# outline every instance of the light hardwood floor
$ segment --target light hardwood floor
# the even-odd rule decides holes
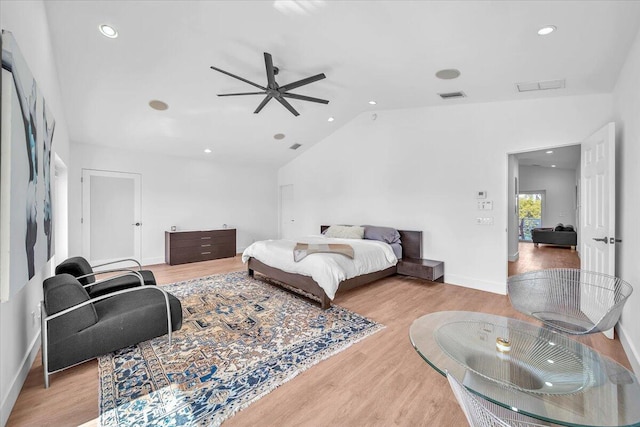
[[[554,268],[580,268],[580,260],[577,251],[568,247],[548,245],[541,244],[536,248],[532,242],[519,242],[518,249],[519,256],[518,261],[512,262],[508,262],[508,272],[509,276],[535,270]]]
[[[393,426],[460,426],[466,423],[445,378],[432,369],[414,350],[409,340],[408,331],[413,320],[427,313],[444,310],[463,310],[485,312],[529,320],[512,309],[507,297],[451,285],[398,276],[394,276],[336,296],[335,303],[383,324],[386,328],[302,373],[225,422],[224,426]],[[9,420],[8,426],[37,426],[95,425],[98,414],[98,393],[97,364],[91,361],[54,375],[49,390],[43,389],[41,364],[38,357],[31,370]],[[225,272],[243,270],[240,258],[204,262],[171,267],[164,265],[151,266],[160,284]],[[579,340],[630,368],[619,340],[609,340],[598,334]]]

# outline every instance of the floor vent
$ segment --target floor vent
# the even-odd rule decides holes
[[[297,150],[300,146],[301,148],[301,144],[297,143],[296,143],[289,147],[289,148],[293,150]]]
[[[461,91],[457,91],[459,92],[441,93],[437,94],[443,99],[447,100],[448,99],[455,99],[467,97],[465,93]]]
[[[523,83],[516,83],[516,86],[519,92],[537,91],[542,90],[556,89],[560,89],[565,87],[565,79],[559,80],[553,80],[533,82]]]

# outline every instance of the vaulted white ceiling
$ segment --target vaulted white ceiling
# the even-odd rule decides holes
[[[364,111],[611,92],[640,23],[640,1],[311,1],[46,1],[70,137],[74,142],[233,162],[283,165]],[[209,69],[213,65],[265,86],[266,82],[263,52],[270,52],[281,72],[276,78],[281,85],[322,72],[328,77],[292,92],[331,100],[327,105],[290,100],[301,115],[297,118],[273,100],[258,114],[252,114],[263,96],[217,97],[218,93],[252,91],[256,88]],[[518,93],[514,83],[566,78],[565,89]],[[453,81],[436,79],[436,70],[457,67],[462,75]],[[117,29],[120,37],[111,40],[98,33],[98,24],[108,23]],[[436,93],[463,90],[468,98],[444,101]],[[147,102],[156,99],[169,103],[168,111],[151,110]],[[547,24],[558,27],[550,36],[539,36],[536,31]],[[287,148],[296,142],[303,145],[297,152]],[[278,132],[287,135],[282,141],[272,138]],[[214,151],[204,155],[205,147]]]

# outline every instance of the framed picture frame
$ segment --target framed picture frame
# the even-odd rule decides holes
[[[34,277],[53,256],[54,244],[53,216],[51,186],[52,169],[51,160],[55,121],[39,88],[11,32],[3,30],[1,35],[2,67],[0,101],[0,214],[0,301],[6,301]]]

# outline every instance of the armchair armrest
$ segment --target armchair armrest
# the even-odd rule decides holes
[[[92,268],[96,268],[108,265],[116,264],[124,262],[132,262],[138,265],[138,270],[142,270],[142,266],[140,262],[138,260],[131,258],[127,258],[125,259],[118,260],[91,266]]]

